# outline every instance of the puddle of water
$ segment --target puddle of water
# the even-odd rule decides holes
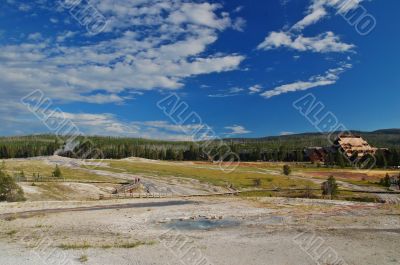
[[[182,221],[178,220],[174,220],[167,224],[168,229],[169,228],[173,228],[183,230],[206,230],[219,229],[235,227],[240,225],[240,221],[230,220],[214,220],[202,219],[198,219],[196,220],[184,220]]]

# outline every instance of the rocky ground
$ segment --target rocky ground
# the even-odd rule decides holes
[[[36,265],[43,264],[134,264],[170,264],[174,264],[255,265],[264,264],[275,265],[344,264],[355,265],[400,264],[399,242],[400,228],[400,207],[393,205],[279,198],[241,199],[233,197],[179,200],[179,202],[166,199],[132,200],[96,202],[36,202],[0,204],[0,264]],[[54,213],[51,209],[64,209]]]

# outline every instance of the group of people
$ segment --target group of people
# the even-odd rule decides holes
[[[141,180],[140,178],[136,177],[134,179],[134,184],[139,184]]]

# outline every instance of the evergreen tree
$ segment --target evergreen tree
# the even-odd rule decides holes
[[[400,154],[398,150],[394,149],[392,149],[393,154],[392,157],[393,162],[393,166],[396,167],[400,166]]]
[[[336,152],[335,155],[335,164],[341,168],[344,168],[346,165],[344,155],[346,155],[341,152]],[[355,155],[354,153],[353,156]]]
[[[326,163],[326,164],[330,166],[334,166],[335,164],[335,157],[333,153],[331,152],[329,152],[327,156]]]
[[[62,178],[62,173],[58,165],[57,164],[53,173],[53,177],[58,178]]]
[[[387,168],[388,165],[385,153],[384,151],[379,151],[375,154],[376,162],[376,166],[380,168]]]
[[[380,180],[380,185],[387,187],[390,187],[392,183],[391,184],[391,179],[388,173],[387,173],[385,177]]]
[[[339,193],[338,188],[338,184],[336,183],[336,179],[332,176],[330,176],[327,181],[322,184],[322,195],[326,196],[330,196],[330,200],[331,199]]]

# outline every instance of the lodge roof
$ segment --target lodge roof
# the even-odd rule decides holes
[[[337,140],[337,144],[348,154],[350,155],[354,153],[354,152],[358,152],[359,154],[366,153],[374,153],[377,149],[372,147],[369,143],[360,136],[356,135],[340,135]]]

